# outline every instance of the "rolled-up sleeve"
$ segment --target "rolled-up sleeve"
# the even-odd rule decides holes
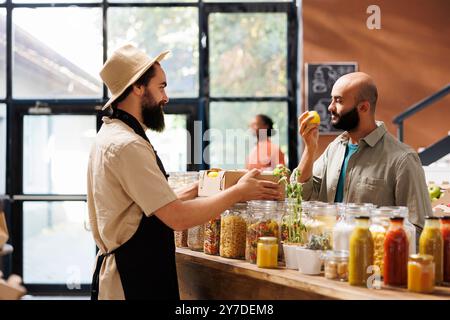
[[[318,200],[320,192],[327,162],[327,157],[328,147],[319,158],[314,162],[313,169],[313,176],[309,180],[302,184],[302,188],[303,190],[302,195],[303,199],[307,201],[312,200]],[[295,168],[291,177],[291,182],[295,181],[298,172],[298,168]]]
[[[152,215],[155,211],[178,198],[168,184],[164,176],[160,170],[157,164],[155,155],[149,144],[144,141],[138,140],[124,146],[115,157],[114,161],[116,170],[115,173],[124,190],[129,196],[143,211],[148,216]]]
[[[423,229],[424,223],[424,217],[428,215],[432,215],[432,210],[426,183],[424,171],[417,153],[407,153],[403,158],[399,160],[396,178],[395,195],[396,205],[403,206],[407,206],[409,210],[409,218],[410,222]]]

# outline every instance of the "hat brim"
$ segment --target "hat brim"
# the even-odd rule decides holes
[[[143,66],[141,70],[132,78],[130,80],[124,88],[120,91],[112,96],[102,108],[102,110],[104,110],[108,108],[116,99],[120,97],[125,90],[139,79],[155,62],[159,62],[163,60],[170,52],[171,51],[164,51],[157,56],[149,62]]]

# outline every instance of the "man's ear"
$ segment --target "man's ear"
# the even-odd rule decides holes
[[[367,101],[362,101],[359,106],[359,110],[362,112],[369,112],[371,108],[370,107],[370,103]]]
[[[144,94],[144,91],[145,89],[143,85],[135,85],[135,84],[132,86],[133,90],[132,90],[134,94],[140,97]]]

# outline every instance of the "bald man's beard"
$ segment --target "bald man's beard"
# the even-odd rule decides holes
[[[331,121],[332,126],[336,129],[347,131],[351,131],[355,129],[359,125],[360,119],[357,109],[357,105],[355,105],[351,110],[343,114],[339,114],[333,111],[330,113],[338,119],[335,122]]]
[[[163,106],[165,105],[164,101],[156,102],[147,89],[146,88],[141,102],[141,112],[144,125],[150,129],[157,132],[162,132],[165,128],[165,122],[164,117]]]

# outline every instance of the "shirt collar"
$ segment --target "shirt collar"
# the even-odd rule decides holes
[[[387,131],[386,126],[385,128],[384,122],[380,121],[376,121],[377,127],[377,128],[370,133],[365,137],[360,140],[364,141],[368,145],[373,148],[382,138]],[[341,143],[348,143],[349,139],[349,135],[348,132],[343,132],[338,138]]]

